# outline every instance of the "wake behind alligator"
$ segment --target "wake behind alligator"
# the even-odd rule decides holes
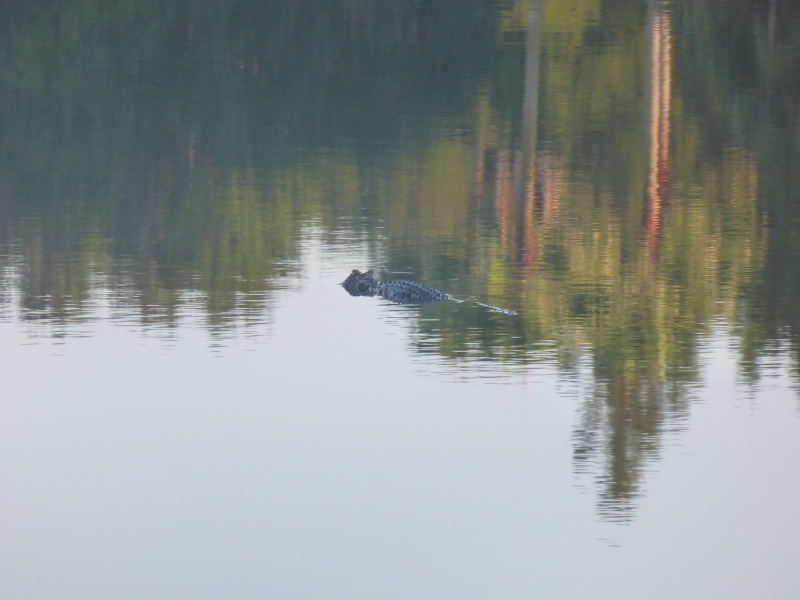
[[[472,299],[460,299],[452,296],[438,289],[419,282],[404,280],[379,281],[372,270],[363,273],[358,270],[354,269],[345,281],[340,283],[351,296],[380,296],[395,303],[420,305],[446,300],[461,302],[469,301],[493,311],[509,315],[517,315],[514,310],[488,304]]]

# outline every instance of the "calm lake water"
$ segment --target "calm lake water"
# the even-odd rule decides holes
[[[0,595],[4,599],[279,598],[283,599],[798,598],[800,579],[800,9],[789,0],[606,1],[504,0],[231,2],[43,2],[5,5],[0,22],[0,350],[4,385],[0,405]],[[420,280],[456,296],[514,309],[516,316],[495,312],[470,301],[407,307],[376,297],[350,297],[338,284],[354,269],[374,269],[381,279]]]

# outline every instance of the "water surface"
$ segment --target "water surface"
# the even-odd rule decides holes
[[[444,2],[214,3],[43,3],[6,8],[0,58],[0,345],[5,381],[0,410],[0,589],[4,598],[428,598],[793,597],[800,585],[798,342],[800,204],[797,189],[800,12],[789,2]],[[514,309],[514,317],[466,302],[411,306],[349,296],[337,285],[354,268],[426,282],[454,295]]]

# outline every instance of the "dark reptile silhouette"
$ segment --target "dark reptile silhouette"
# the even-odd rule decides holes
[[[516,315],[516,311],[480,302],[473,299],[460,299],[452,296],[438,289],[422,283],[406,280],[392,280],[383,282],[379,281],[372,270],[363,273],[355,268],[341,285],[351,296],[380,296],[395,303],[417,305],[428,304],[444,300],[450,300],[458,302],[470,301],[478,305],[503,314]]]

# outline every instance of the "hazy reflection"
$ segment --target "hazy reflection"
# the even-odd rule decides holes
[[[777,352],[797,365],[800,294],[797,182],[798,14],[755,11],[751,23],[733,23],[706,1],[678,7],[660,1],[565,4],[533,0],[508,3],[468,2],[470,10],[429,12],[415,4],[398,2],[381,14],[335,2],[321,7],[319,18],[307,20],[302,6],[286,3],[268,14],[221,2],[224,19],[197,12],[108,9],[101,19],[95,7],[44,2],[40,9],[15,7],[4,27],[26,42],[0,49],[0,81],[6,105],[0,116],[0,316],[55,336],[81,333],[80,323],[102,318],[170,332],[199,314],[218,340],[267,330],[281,290],[305,283],[311,264],[301,248],[307,240],[361,259],[338,267],[342,274],[355,267],[429,283],[452,294],[518,310],[514,319],[452,303],[396,313],[413,332],[414,351],[480,374],[553,362],[565,378],[580,376],[586,384],[574,437],[574,469],[598,482],[601,515],[612,520],[630,519],[648,466],[657,457],[665,433],[683,426],[703,364],[697,350],[715,322],[739,336],[742,379],[756,383],[766,358]]]

